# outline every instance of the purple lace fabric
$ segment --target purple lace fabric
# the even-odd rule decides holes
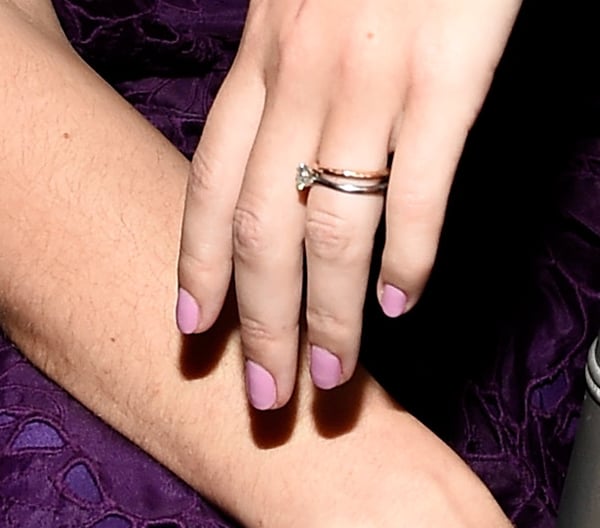
[[[586,351],[600,326],[600,135],[597,127],[599,92],[590,84],[585,21],[594,19],[575,1],[571,11],[544,6],[544,15],[526,5],[491,93],[466,149],[453,192],[437,267],[418,309],[397,321],[385,321],[374,304],[367,305],[364,362],[398,399],[454,446],[489,486],[515,524],[523,528],[553,528],[584,387],[582,373]],[[234,526],[178,479],[70,398],[66,393],[39,373],[9,342],[0,337],[0,526],[24,528],[68,527],[131,528],[230,527]],[[241,0],[55,0],[56,10],[72,43],[85,59],[188,156],[193,152],[208,110],[235,53],[247,5]],[[385,350],[372,344],[386,342]]]
[[[501,334],[496,347],[495,363],[488,372],[467,382],[463,403],[462,429],[455,439],[455,447],[490,487],[497,498],[519,527],[549,527],[553,526],[577,421],[584,384],[582,373],[590,343],[600,328],[600,211],[597,206],[600,199],[600,139],[577,142],[571,159],[558,178],[558,189],[562,196],[542,243],[532,262],[535,280],[530,286],[529,295],[515,313],[517,317]]]
[[[90,413],[54,384],[43,377],[9,344],[3,341],[0,347],[0,526],[7,528],[56,528],[60,527],[121,528],[232,528],[230,524],[186,485]]]

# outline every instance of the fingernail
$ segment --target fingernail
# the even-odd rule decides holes
[[[407,296],[403,291],[393,286],[386,284],[384,286],[380,302],[381,307],[385,315],[392,318],[398,317],[404,313],[407,301]]]
[[[270,409],[275,405],[277,396],[275,381],[273,377],[265,368],[250,360],[246,360],[245,374],[246,376],[246,387],[248,398],[252,406],[259,410],[266,410]]]
[[[340,384],[342,373],[341,363],[338,357],[327,350],[323,348],[314,345],[311,347],[310,370],[314,385],[321,389],[332,389]]]
[[[183,288],[179,288],[178,298],[176,308],[176,318],[178,327],[181,333],[186,334],[192,334],[197,328],[199,321],[199,308],[197,303],[190,293]]]

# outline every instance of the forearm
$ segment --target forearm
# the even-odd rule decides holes
[[[353,502],[352,494],[361,494],[356,513],[380,515],[381,503],[404,492],[398,482],[457,467],[456,483],[467,482],[475,497],[485,497],[485,507],[498,515],[489,497],[476,485],[474,479],[446,449],[409,416],[395,408],[372,379],[361,373],[341,392],[319,399],[302,373],[296,402],[283,413],[258,417],[248,411],[243,388],[241,359],[233,317],[186,349],[173,321],[178,240],[188,162],[154,129],[80,61],[56,31],[40,31],[5,4],[0,4],[0,106],[0,187],[4,205],[0,212],[0,305],[2,325],[30,359],[78,399],[205,494],[253,527],[265,519],[265,525],[293,526],[286,512],[302,512],[298,526],[333,526],[316,510],[330,508],[329,519],[353,518],[346,502]],[[329,422],[327,401],[338,412],[337,422]],[[419,464],[421,449],[429,457],[424,467]]]
[[[3,326],[30,359],[97,413],[193,483],[218,482],[210,473],[217,470],[226,482],[227,458],[210,454],[220,445],[219,455],[226,455],[222,437],[250,438],[242,405],[228,407],[222,404],[241,392],[235,353],[226,354],[219,369],[200,381],[187,380],[181,368],[182,345],[172,317],[176,283],[175,262],[183,188],[188,169],[187,161],[157,132],[79,60],[64,41],[44,35],[7,8],[1,8],[0,49],[5,50],[0,74],[1,155],[0,172],[3,206],[0,212],[0,293]],[[233,348],[234,335],[223,337],[227,350]],[[206,453],[206,465],[203,457],[192,457],[190,453]],[[197,354],[207,353],[199,342]],[[150,437],[144,434],[152,429],[159,432]],[[208,432],[202,423],[213,424]]]

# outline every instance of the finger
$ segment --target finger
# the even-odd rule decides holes
[[[302,289],[302,280],[304,221],[304,206],[295,187],[295,172],[299,161],[313,158],[317,143],[320,120],[311,100],[288,98],[285,91],[274,90],[278,95],[267,101],[263,117],[249,161],[234,218],[234,261],[242,346],[246,359],[246,382],[250,404],[259,409],[278,408],[285,404],[292,394],[296,378],[299,331],[299,313]]]
[[[379,302],[385,314],[391,317],[396,317],[412,308],[421,295],[434,263],[449,192],[466,137],[481,99],[477,93],[470,94],[468,85],[454,90],[440,82],[431,84],[426,88],[409,94],[397,138],[387,198],[386,213],[386,238],[378,287]]]
[[[349,194],[316,185],[310,188],[306,213],[307,305],[308,338],[310,343],[310,368],[313,381],[319,388],[330,389],[348,380],[354,371],[359,351],[364,303],[375,232],[380,219],[384,201],[382,193],[368,194]],[[360,171],[376,171],[386,168],[390,133],[396,113],[397,94],[386,93],[386,87],[374,83],[377,77],[369,75],[344,83],[324,125],[318,158],[321,166]]]
[[[209,114],[204,132],[193,158],[191,175],[188,182],[179,261],[179,275],[180,287],[177,305],[177,320],[180,330],[185,334],[204,331],[212,325],[220,312],[230,280],[232,265],[232,230],[233,214],[245,168],[258,125],[264,102],[264,87],[261,80],[243,70],[234,68],[221,89]]]

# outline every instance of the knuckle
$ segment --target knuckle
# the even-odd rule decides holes
[[[330,212],[319,210],[312,210],[307,213],[305,240],[306,242],[307,250],[319,258],[327,260],[346,258],[351,258],[349,254],[352,247],[352,232],[351,228],[345,220],[338,216]]]
[[[377,84],[382,84],[386,79],[395,78],[395,73],[402,63],[392,55],[381,52],[381,40],[374,36],[368,20],[357,20],[342,38],[337,60],[338,74],[342,81],[347,80],[362,86],[368,80],[371,85],[373,80],[377,78]]]
[[[477,86],[486,79],[492,77],[495,69],[486,67],[473,67],[474,59],[472,53],[465,53],[465,50],[454,48],[452,44],[445,41],[438,42],[434,39],[417,45],[412,64],[412,72],[413,84],[416,90],[429,97],[454,97],[458,95],[463,99],[467,93],[473,93],[473,87]]]
[[[281,22],[276,38],[276,44],[278,52],[279,64],[284,70],[288,67],[296,71],[301,67],[304,68],[306,64],[306,60],[310,61],[320,56],[323,49],[320,45],[323,39],[316,30],[314,24],[310,18],[306,16],[302,9],[295,16],[287,17]]]
[[[334,339],[338,337],[350,335],[350,329],[353,328],[352,323],[349,319],[338,313],[333,312],[321,306],[308,305],[306,312],[306,316],[308,327],[313,331],[317,330],[320,333],[330,336]]]
[[[300,34],[298,28],[294,28],[287,34],[280,36],[277,65],[274,69],[275,74],[274,77],[278,89],[285,93],[289,92],[294,93],[298,90],[299,86],[298,79],[304,79],[307,75],[315,66],[318,62],[318,56],[310,42],[310,39]]]
[[[192,158],[190,174],[188,183],[189,189],[194,195],[201,195],[214,193],[218,191],[219,187],[216,175],[220,173],[216,156],[212,155],[207,148],[201,147],[197,149]]]
[[[255,255],[263,253],[269,247],[271,238],[269,235],[268,223],[264,217],[248,208],[238,204],[235,209],[233,217],[233,244],[234,252],[239,258],[251,257]]]
[[[223,269],[223,263],[221,258],[211,258],[211,253],[202,248],[198,251],[192,252],[182,247],[179,262],[179,267],[182,274],[188,277],[210,276]]]
[[[413,42],[413,47],[411,64],[414,80],[426,84],[435,83],[444,77],[452,75],[456,68],[457,63],[465,53],[460,53],[456,39],[449,38],[443,32],[437,35],[432,36],[431,32],[426,31],[416,32]]]
[[[279,70],[281,74],[292,73],[296,73],[302,64],[302,56],[308,54],[306,41],[299,35],[297,29],[291,29],[290,31],[280,34],[278,43],[279,55]]]
[[[415,54],[419,57],[413,60],[413,69],[412,73],[414,85],[427,87],[438,84],[439,80],[446,70],[446,69],[436,48],[429,46],[422,46],[419,52]]]
[[[339,78],[343,81],[348,81],[350,87],[357,83],[361,86],[360,80],[371,78],[373,73],[381,69],[379,64],[380,60],[378,56],[372,52],[369,46],[363,46],[363,42],[357,42],[355,37],[347,43],[338,60],[338,70]],[[381,70],[378,74],[381,75]]]
[[[280,339],[280,337],[276,331],[263,322],[255,318],[245,315],[239,315],[240,327],[243,340],[245,346],[261,351],[277,343]]]

